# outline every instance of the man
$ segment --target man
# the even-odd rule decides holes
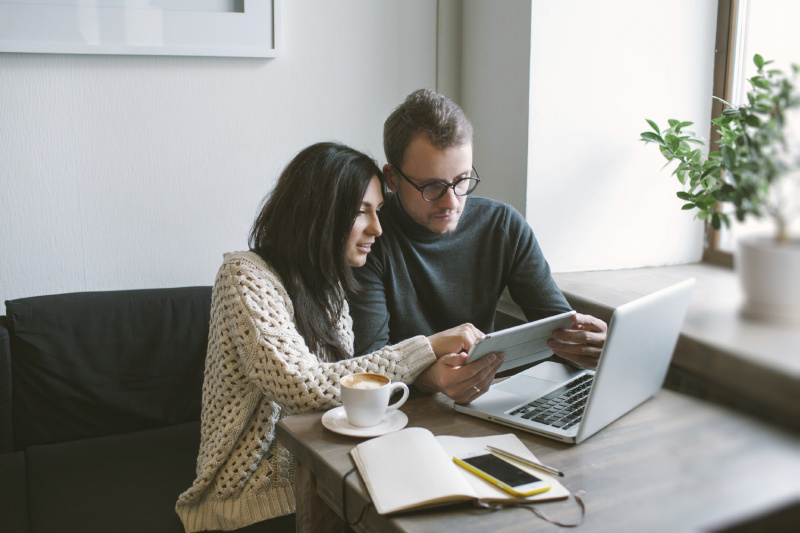
[[[365,266],[354,271],[363,291],[348,298],[354,323],[355,354],[366,353],[414,335],[427,335],[469,322],[485,333],[493,331],[497,301],[506,287],[529,321],[571,310],[556,284],[530,226],[514,208],[495,200],[469,196],[481,181],[472,164],[472,126],[460,107],[440,94],[424,89],[413,92],[387,119],[384,126],[384,147],[388,163],[383,168],[388,190],[380,217],[384,235],[374,244]],[[548,344],[554,353],[583,367],[595,367],[606,336],[607,324],[592,316],[577,314],[573,328],[555,331]],[[423,390],[442,390],[461,404],[481,395],[481,386],[466,386],[464,376],[471,373],[463,355],[440,359],[417,379],[416,385]],[[487,384],[502,361],[494,362]]]

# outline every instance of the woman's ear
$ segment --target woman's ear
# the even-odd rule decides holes
[[[387,164],[383,166],[383,172],[385,180],[386,185],[389,190],[393,192],[397,192],[397,179],[398,177],[391,165]]]

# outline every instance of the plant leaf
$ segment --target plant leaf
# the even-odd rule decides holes
[[[757,128],[761,125],[761,121],[760,120],[757,116],[753,115],[748,115],[745,119],[745,123],[750,126]]]
[[[661,136],[653,132],[644,132],[640,134],[641,138],[644,142],[651,142],[659,144],[663,146],[665,144]]]
[[[716,100],[729,107],[732,107],[730,103],[716,96],[712,96],[712,99]]]
[[[720,152],[724,168],[729,169],[734,168],[735,154],[734,150],[730,146],[724,145],[720,148]]]

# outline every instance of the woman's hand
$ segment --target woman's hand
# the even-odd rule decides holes
[[[466,323],[432,335],[427,338],[430,343],[436,357],[439,358],[447,354],[457,354],[461,352],[468,352],[476,340],[485,336],[481,331],[471,324]]]

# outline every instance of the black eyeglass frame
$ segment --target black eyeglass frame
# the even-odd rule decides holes
[[[473,176],[458,179],[452,183],[446,183],[442,181],[436,181],[429,183],[424,186],[419,186],[412,181],[406,176],[394,165],[388,165],[413,187],[420,192],[424,201],[431,202],[441,199],[446,193],[448,188],[452,188],[455,195],[460,197],[467,196],[474,192],[481,180],[476,169],[472,166]],[[425,189],[431,186],[444,186],[440,194],[435,198],[429,199],[425,197]],[[457,185],[465,180],[471,180],[475,181],[474,186],[470,188],[465,194],[459,194],[456,190]]]

